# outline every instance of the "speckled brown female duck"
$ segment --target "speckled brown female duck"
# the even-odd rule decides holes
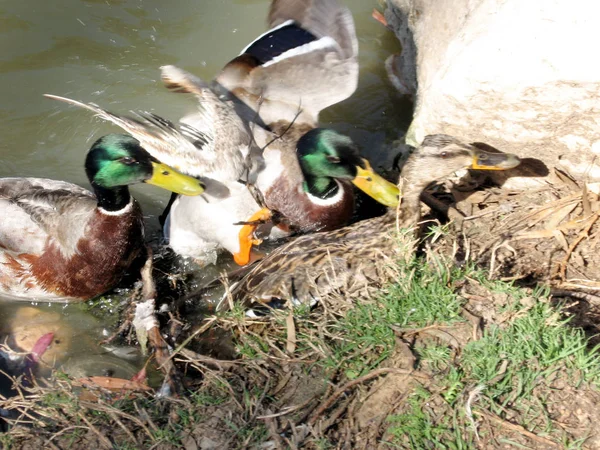
[[[397,242],[396,229],[414,227],[420,219],[420,194],[431,182],[445,177],[462,168],[473,168],[483,170],[503,170],[515,167],[521,162],[515,155],[488,153],[468,144],[464,144],[449,135],[428,135],[421,145],[409,158],[403,168],[401,177],[403,194],[399,210],[392,208],[382,216],[329,232],[322,232],[299,237],[280,247],[250,268],[249,272],[230,289],[234,302],[242,302],[248,305],[255,303],[268,303],[274,301],[290,301],[294,304],[313,304],[323,296],[335,292],[348,296],[361,292],[367,287],[376,287],[390,281],[394,271],[389,270],[399,256],[401,249]],[[229,303],[225,300],[219,307],[225,308]]]

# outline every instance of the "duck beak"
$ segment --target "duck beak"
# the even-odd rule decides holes
[[[144,182],[169,190],[178,194],[193,196],[198,195],[204,192],[204,184],[195,178],[183,174],[177,171],[168,165],[152,161],[153,172],[152,177]]]
[[[389,207],[393,207],[397,206],[399,202],[400,192],[397,186],[375,173],[367,160],[363,159],[366,167],[365,170],[357,165],[357,175],[352,181],[354,185],[379,202]]]
[[[485,170],[504,170],[511,169],[518,166],[521,161],[516,155],[508,153],[492,153],[475,148],[474,147],[472,163],[470,169]]]

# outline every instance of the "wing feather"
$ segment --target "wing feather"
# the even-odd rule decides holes
[[[204,133],[200,141],[204,144],[202,148],[195,146],[172,122],[153,113],[145,112],[133,112],[135,118],[112,113],[92,103],[84,103],[71,99],[54,95],[45,94],[46,97],[68,103],[90,111],[99,117],[115,124],[140,141],[144,149],[158,160],[192,176],[199,176],[206,173],[206,162],[214,159],[207,156],[211,153],[211,149],[214,145],[214,137]]]
[[[6,216],[0,225],[0,245],[10,250],[16,250],[26,253],[30,251],[34,253],[39,252],[49,239],[54,240],[65,254],[73,254],[76,250],[77,243],[84,234],[88,222],[96,210],[97,202],[92,193],[74,184],[39,178],[2,178],[0,182],[0,204]],[[22,238],[27,235],[27,240]]]

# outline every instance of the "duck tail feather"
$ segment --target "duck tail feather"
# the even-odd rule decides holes
[[[208,84],[194,75],[184,70],[172,65],[161,66],[161,78],[165,86],[172,91],[179,93],[190,93],[198,95],[203,95],[206,89],[209,89]]]

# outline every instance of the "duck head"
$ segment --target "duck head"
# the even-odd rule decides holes
[[[312,194],[325,198],[337,185],[334,180],[351,180],[353,184],[379,202],[387,206],[394,206],[398,204],[399,191],[396,185],[389,182],[374,172],[367,160],[360,157],[358,148],[350,138],[333,130],[321,128],[316,128],[303,135],[297,143],[297,152],[301,168],[305,178],[304,190]]]

